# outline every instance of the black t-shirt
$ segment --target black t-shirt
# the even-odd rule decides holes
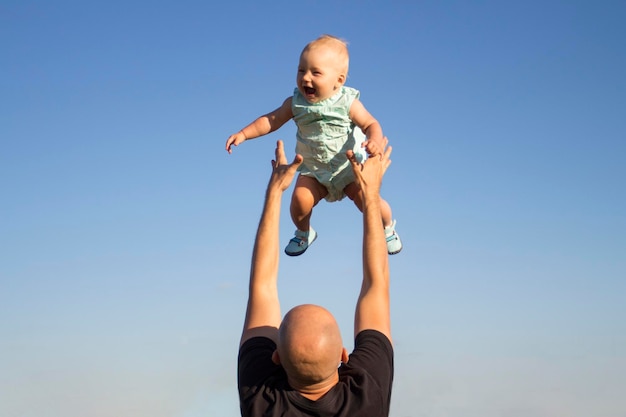
[[[321,398],[315,401],[307,399],[289,386],[286,375],[282,367],[273,363],[271,357],[276,347],[274,342],[264,337],[257,337],[247,340],[239,349],[238,370],[238,385],[242,417],[300,417],[305,416],[328,417],[388,417],[389,413],[393,372],[393,348],[388,338],[380,332],[373,330],[366,330],[359,333],[355,340],[355,347],[347,363],[339,366],[339,382]]]

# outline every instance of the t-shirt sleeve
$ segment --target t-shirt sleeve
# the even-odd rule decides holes
[[[279,369],[280,367],[273,362],[271,358],[276,346],[272,340],[264,337],[255,337],[248,340],[240,347],[238,361],[238,386],[240,397],[243,401],[248,395],[252,395],[257,388],[262,385],[265,380]]]
[[[354,350],[349,359],[348,364],[355,367],[359,367],[372,376],[372,378],[382,391],[388,393],[388,398],[390,398],[394,372],[394,367],[393,348],[391,343],[385,335],[375,330],[363,330],[356,336]]]

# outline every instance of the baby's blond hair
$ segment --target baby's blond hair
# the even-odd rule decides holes
[[[307,44],[301,53],[319,47],[327,47],[335,52],[340,60],[339,67],[345,74],[347,76],[349,65],[349,58],[348,45],[347,41],[329,34],[324,34]]]

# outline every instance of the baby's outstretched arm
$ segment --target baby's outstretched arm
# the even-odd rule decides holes
[[[228,153],[232,153],[232,146],[237,146],[245,141],[265,135],[278,129],[294,116],[291,109],[291,97],[288,97],[280,107],[273,111],[258,118],[235,134],[230,135],[226,142],[225,148]]]

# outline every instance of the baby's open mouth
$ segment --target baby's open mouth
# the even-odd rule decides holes
[[[314,95],[316,90],[314,88],[310,87],[304,87],[304,92],[305,90],[306,95]]]

